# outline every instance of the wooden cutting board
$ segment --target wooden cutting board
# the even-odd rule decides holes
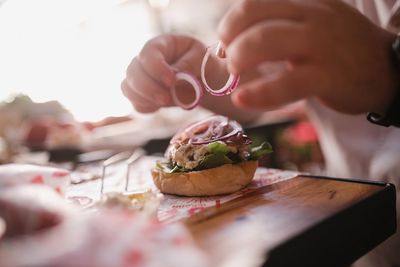
[[[299,176],[295,178],[257,189],[241,197],[225,203],[218,207],[211,207],[190,217],[184,221],[199,245],[211,256],[215,265],[224,263],[230,266],[347,266],[363,255],[393,234],[396,230],[395,187],[390,184],[312,176]]]

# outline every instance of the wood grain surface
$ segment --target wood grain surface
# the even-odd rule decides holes
[[[255,190],[239,198],[223,204],[218,207],[211,207],[188,218],[184,222],[200,246],[211,255],[216,264],[226,264],[226,266],[261,266],[268,257],[268,253],[306,232],[325,221],[330,218],[340,217],[341,212],[355,206],[385,189],[385,185],[335,179],[329,179],[318,177],[299,176],[295,178]],[[332,235],[343,233],[331,223],[326,231],[332,231]],[[338,227],[347,221],[345,216],[343,220],[338,222]],[[371,212],[375,211],[371,207]],[[230,260],[233,265],[229,265]]]

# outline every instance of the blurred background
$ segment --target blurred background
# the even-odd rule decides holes
[[[215,28],[220,18],[230,1],[194,0],[113,0],[2,0],[0,4],[0,74],[0,99],[8,99],[17,93],[27,94],[35,101],[59,100],[78,120],[97,120],[106,116],[127,114],[131,112],[131,107],[120,92],[120,84],[125,75],[126,68],[132,58],[136,55],[147,40],[163,32],[176,32],[192,34],[209,43],[216,42]],[[84,101],[91,98],[90,103]]]
[[[164,151],[168,139],[181,125],[209,115],[205,110],[196,110],[189,112],[174,108],[147,115],[136,114],[120,90],[120,84],[125,76],[125,70],[132,58],[136,56],[147,40],[162,33],[175,32],[195,36],[207,44],[217,43],[216,28],[220,19],[234,0],[65,0],[0,0],[0,106],[0,162],[26,161],[28,157],[21,157],[27,147],[28,152],[59,149],[73,154],[101,149],[122,149],[145,145],[150,154]],[[262,164],[271,167],[291,169],[323,173],[323,160],[319,149],[318,138],[312,125],[308,123],[301,105],[297,105],[289,111],[280,111],[264,116],[259,122],[249,126],[249,134],[258,142],[269,140],[276,151]],[[36,161],[30,155],[28,161]]]

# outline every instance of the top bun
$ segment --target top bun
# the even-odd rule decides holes
[[[252,180],[258,165],[258,161],[244,161],[237,164],[227,164],[214,168],[196,171],[177,173],[166,173],[156,168],[152,169],[152,174],[154,183],[161,192],[171,194],[186,196],[212,196],[233,193],[247,186]]]

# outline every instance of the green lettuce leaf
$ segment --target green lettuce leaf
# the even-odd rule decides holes
[[[204,157],[204,158],[195,169],[197,170],[201,170],[213,168],[218,167],[225,164],[231,164],[234,162],[228,157],[220,153],[218,154],[209,154]]]
[[[156,164],[156,168],[160,171],[167,173],[176,173],[192,171],[189,169],[187,169],[183,167],[176,165],[172,165],[168,162],[163,162],[157,161]]]
[[[225,164],[235,164],[241,162],[242,160],[239,155],[234,153],[230,152],[227,145],[221,142],[215,142],[207,145],[209,153],[202,159],[198,166],[193,169],[189,169],[176,165],[171,165],[171,163],[165,162],[156,162],[156,168],[164,172],[169,173],[179,173],[209,169],[221,166]],[[259,146],[251,148],[249,160],[257,160],[263,156],[267,154],[272,152],[272,148],[270,144],[265,142]]]
[[[218,142],[214,142],[207,145],[207,148],[211,155],[212,154],[220,154],[225,155],[229,153],[229,150],[226,144]]]
[[[267,142],[263,142],[261,145],[251,148],[249,160],[257,160],[264,156],[265,155],[270,153],[273,152],[272,146]]]
[[[189,169],[176,165],[168,172],[171,173],[177,173],[188,172],[192,170],[190,169]]]

